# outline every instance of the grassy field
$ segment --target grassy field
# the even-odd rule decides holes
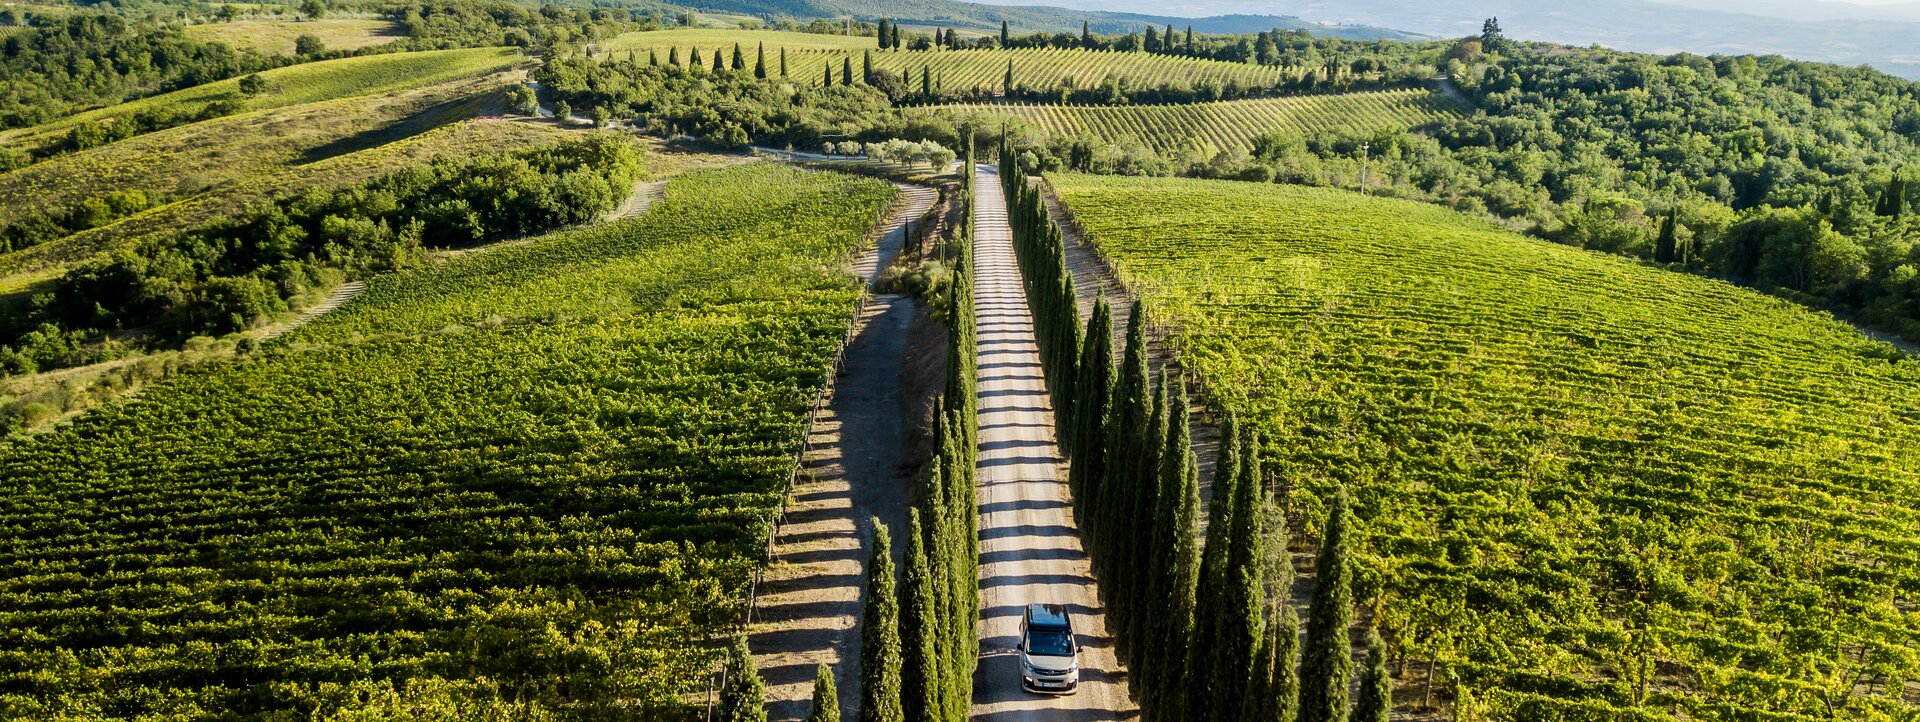
[[[334,186],[364,180],[377,174],[444,155],[457,155],[523,147],[547,141],[564,132],[549,124],[502,121],[463,121],[388,143],[310,163],[264,167],[260,174],[239,176],[223,183],[219,192],[199,194],[138,214],[109,225],[85,231],[55,241],[0,256],[0,296],[57,275],[70,263],[133,244],[149,235],[196,226],[237,211],[270,196],[297,193],[306,188]]]
[[[260,73],[269,83],[267,92],[245,100],[244,110],[251,112],[328,100],[400,91],[432,85],[455,79],[498,72],[525,62],[518,51],[500,47],[372,55],[293,65]],[[84,112],[48,124],[0,133],[0,144],[18,147],[33,147],[63,135],[74,126],[87,121],[107,123],[146,108],[194,108],[227,97],[238,97],[238,79],[229,79]]]
[[[267,54],[293,55],[296,41],[300,35],[311,34],[319,38],[327,50],[351,50],[392,42],[403,37],[395,23],[379,19],[323,18],[318,20],[239,20],[231,22],[201,24],[187,28],[188,35],[200,40],[222,42],[237,49],[251,50]]]
[[[1165,155],[1194,150],[1206,156],[1224,150],[1249,150],[1256,138],[1268,132],[1281,131],[1305,135],[1339,129],[1362,131],[1413,128],[1459,113],[1455,105],[1443,97],[1427,90],[1406,89],[1185,104],[1141,106],[1076,106],[1013,104],[959,104],[940,107],[966,113],[1001,113],[1027,120],[1052,135],[1087,135],[1116,142],[1130,137]]]
[[[679,176],[649,214],[378,279],[363,297],[243,360],[201,367],[43,434],[0,443],[0,580],[0,708],[19,718],[246,718],[315,718],[385,706],[387,681],[408,680],[404,709],[436,709],[448,719],[681,719],[669,712],[712,666],[708,635],[738,619],[740,597],[793,462],[810,401],[827,379],[859,287],[840,270],[893,192],[880,182],[759,164]]]
[[[925,66],[940,77],[946,89],[1001,89],[1010,60],[1016,84],[1031,88],[1092,87],[1109,77],[1124,79],[1138,87],[1194,87],[1208,81],[1235,82],[1248,87],[1271,87],[1294,71],[1278,67],[1138,53],[1060,49],[874,51],[874,68],[888,70],[916,80]],[[850,58],[857,73],[866,50],[876,47],[873,38],[765,31],[678,29],[624,34],[602,45],[615,53],[633,52],[643,61],[649,50],[657,51],[660,62],[666,62],[668,49],[678,47],[683,62],[695,46],[710,63],[711,52],[718,47],[730,53],[734,44],[740,44],[750,64],[760,43],[767,47],[769,70],[777,71],[778,49],[787,48],[789,76],[815,83],[830,66],[838,77],[843,61]]]
[[[1266,448],[1266,472],[1308,540],[1318,533],[1326,493],[1341,485],[1353,492],[1363,524],[1358,599],[1411,664],[1399,700],[1418,699],[1424,660],[1439,662],[1434,687],[1454,699],[1457,719],[1899,719],[1913,716],[1912,671],[1920,666],[1920,622],[1913,605],[1920,574],[1920,364],[1817,311],[1715,281],[1525,238],[1436,207],[1324,189],[1217,181],[1061,176],[1052,181],[1100,251],[1147,300],[1151,317],[1174,328],[1171,345],[1215,399],[1254,423]]]

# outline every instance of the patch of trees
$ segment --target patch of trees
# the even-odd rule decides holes
[[[13,220],[0,225],[0,253],[22,249],[88,229],[97,228],[163,203],[164,199],[158,199],[138,190],[112,192],[85,200],[68,208],[58,209],[28,209],[19,213]]]
[[[19,127],[46,122],[69,114],[83,106],[108,103],[188,87],[272,67],[285,61],[257,55],[238,53],[222,43],[196,41],[177,28],[138,22],[110,13],[81,13],[57,19],[35,19],[31,29],[7,35],[0,43],[0,76],[8,77],[8,92],[0,96],[0,127]]]
[[[417,264],[424,249],[532,233],[589,220],[615,207],[629,192],[640,171],[639,152],[629,139],[597,134],[582,139],[511,152],[437,161],[341,188],[315,190],[254,206],[236,217],[179,234],[157,238],[70,271],[0,323],[10,348],[0,351],[0,368],[10,373],[29,373],[71,363],[72,350],[50,354],[49,329],[65,342],[125,329],[149,328],[158,340],[225,334],[249,328],[257,319],[284,310],[288,300],[338,276],[358,277]]]

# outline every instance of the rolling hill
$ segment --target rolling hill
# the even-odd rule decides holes
[[[1089,239],[1144,299],[1151,318],[1172,328],[1170,344],[1214,401],[1255,426],[1265,451],[1264,475],[1309,537],[1318,535],[1331,491],[1346,488],[1362,521],[1356,598],[1370,606],[1379,625],[1460,700],[1456,713],[1490,719],[1786,719],[1825,714],[1815,690],[1858,715],[1910,713],[1898,683],[1883,689],[1849,684],[1916,660],[1920,626],[1903,603],[1920,577],[1920,363],[1818,312],[1717,281],[1524,238],[1438,207],[1335,190],[1232,182],[1066,175],[1051,180]]]

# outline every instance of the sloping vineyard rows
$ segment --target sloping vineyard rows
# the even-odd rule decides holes
[[[818,82],[826,69],[832,69],[837,80],[844,63],[850,60],[857,74],[870,54],[875,70],[889,70],[916,84],[924,67],[938,77],[945,90],[954,91],[974,89],[1001,90],[1011,61],[1015,84],[1031,88],[1096,87],[1109,77],[1126,80],[1132,87],[1196,87],[1209,82],[1254,87],[1273,87],[1300,74],[1299,69],[1145,53],[1053,48],[1029,48],[985,50],[875,51],[868,53],[864,48],[841,50],[823,48],[819,42],[790,40],[791,33],[711,32],[704,36],[683,32],[629,34],[608,44],[608,51],[620,57],[632,51],[642,63],[651,50],[662,64],[667,62],[669,49],[676,48],[683,63],[695,47],[707,59],[717,50],[729,55],[738,43],[749,65],[754,62],[760,45],[765,44],[769,72],[777,73],[780,50],[786,50],[789,77],[807,82]]]
[[[1314,536],[1325,514],[1321,492],[1340,485],[1353,491],[1359,527],[1355,600],[1373,610],[1394,655],[1429,673],[1460,719],[1896,719],[1920,710],[1920,621],[1914,616],[1920,571],[1920,365],[1822,315],[1725,284],[1514,236],[1429,206],[1318,189],[1223,182],[1061,176],[1053,184],[1124,281],[1177,329],[1170,342],[1217,402],[1255,426],[1292,515]]]
[[[1208,156],[1223,150],[1249,150],[1258,136],[1276,131],[1307,135],[1336,130],[1363,132],[1412,128],[1436,122],[1459,113],[1453,103],[1427,90],[1399,89],[1338,94],[1265,98],[1204,103],[1140,106],[1074,106],[1019,104],[955,104],[939,106],[944,111],[1002,113],[1019,117],[1056,136],[1088,135],[1116,142],[1130,137],[1163,154],[1192,150]]]
[[[60,429],[0,446],[0,665],[0,718],[290,717],[325,719],[384,687],[465,718],[506,705],[647,718],[670,714],[713,662],[707,634],[740,618],[740,597],[799,444],[808,405],[824,382],[859,290],[839,269],[892,192],[875,181],[758,165],[681,176],[649,214],[379,279],[361,299],[242,360],[188,374]]]

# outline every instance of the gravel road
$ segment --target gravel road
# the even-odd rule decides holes
[[[1088,559],[1073,519],[1052,430],[1052,416],[1041,370],[1030,312],[1022,289],[998,177],[993,167],[980,165],[976,179],[974,261],[980,351],[978,496],[981,528],[981,661],[975,676],[974,719],[992,721],[1133,719],[1138,713],[1125,683],[1125,672],[1116,659]],[[1076,695],[1057,697],[1026,693],[1022,688],[1015,647],[1024,606],[1029,603],[1062,604],[1072,613],[1081,645],[1081,687]]]

